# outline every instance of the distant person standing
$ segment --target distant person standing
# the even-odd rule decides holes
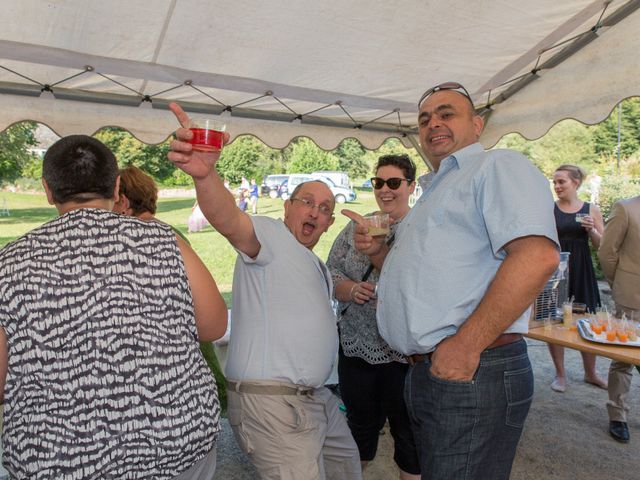
[[[601,304],[598,287],[589,247],[589,241],[598,249],[604,227],[601,213],[596,205],[579,200],[577,192],[585,177],[584,171],[575,165],[562,165],[554,172],[553,183],[557,198],[554,209],[557,230],[562,251],[570,253],[568,261],[569,269],[569,277],[568,294],[575,302],[584,303],[588,311],[594,312]],[[551,385],[552,390],[563,393],[566,389],[566,374],[564,366],[564,346],[548,344],[549,350],[557,373]],[[608,384],[596,374],[596,355],[581,352],[585,372],[584,381],[606,390]]]
[[[623,313],[637,321],[640,321],[640,195],[616,203],[607,222],[598,253],[603,272],[612,289],[612,293],[616,306],[616,314],[621,317]],[[610,364],[607,408],[610,421],[609,433],[617,441],[627,443],[630,437],[627,422],[628,407],[626,400],[630,390],[633,366],[625,363],[613,360]]]
[[[249,202],[252,208],[252,212],[254,215],[258,213],[257,208],[258,201],[259,195],[259,191],[258,186],[255,179],[251,179],[249,191]]]

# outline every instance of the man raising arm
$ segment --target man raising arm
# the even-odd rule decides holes
[[[226,370],[228,380],[229,420],[239,445],[246,452],[262,478],[323,480],[328,479],[359,480],[361,475],[358,451],[336,399],[324,385],[337,354],[337,327],[330,297],[332,290],[331,279],[325,264],[311,251],[333,222],[334,196],[326,185],[318,180],[300,184],[284,204],[284,221],[261,216],[250,216],[239,210],[214,167],[221,153],[194,152],[190,143],[191,133],[186,127],[176,131],[177,139],[172,142],[169,157],[177,166],[193,177],[200,207],[209,221],[239,252],[234,271],[232,325]],[[177,104],[169,106],[184,127],[188,126],[189,118]]]

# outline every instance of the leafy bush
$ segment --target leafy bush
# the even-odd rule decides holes
[[[34,192],[32,191],[42,192],[44,191],[41,180],[41,178],[23,177],[15,180],[14,184],[17,191],[28,192]]]
[[[311,173],[315,171],[330,170],[328,171],[337,170],[339,166],[339,160],[334,154],[325,151],[320,148],[311,140],[307,138],[298,138],[290,147],[286,147],[291,150],[288,154],[289,162],[287,166],[288,173]]]
[[[192,177],[181,170],[175,169],[169,177],[165,178],[162,182],[163,186],[171,187],[178,186],[193,186],[193,181]]]
[[[607,219],[615,202],[622,199],[640,195],[640,183],[631,177],[623,175],[610,174],[605,176],[602,182],[599,193],[599,205],[604,219]],[[598,279],[602,279],[603,275],[599,263],[597,255],[597,250],[591,246],[591,254],[596,276]]]
[[[622,199],[640,195],[640,182],[636,179],[626,176],[609,175],[604,178],[601,185],[599,196],[599,204],[604,219],[607,219],[615,202]]]

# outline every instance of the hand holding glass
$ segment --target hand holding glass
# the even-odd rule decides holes
[[[577,213],[575,217],[576,218],[576,222],[581,223],[583,222],[584,218],[588,216],[588,214],[582,213]]]
[[[373,213],[375,214],[368,215],[364,217],[365,223],[369,230],[369,235],[374,236],[387,236],[390,231],[390,221],[389,214],[385,213]]]
[[[209,152],[218,152],[222,150],[224,143],[224,133],[226,126],[223,122],[206,118],[194,118],[190,120],[189,128],[193,134],[193,136],[189,143],[193,145],[194,150]]]

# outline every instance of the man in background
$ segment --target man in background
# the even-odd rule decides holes
[[[603,234],[598,252],[600,263],[604,274],[611,287],[616,307],[616,315],[620,318],[623,314],[636,321],[640,321],[640,195],[626,200],[621,200],[614,204]],[[613,360],[610,365],[608,383],[609,400],[607,406],[610,423],[609,432],[614,439],[622,443],[628,443],[630,436],[627,423],[628,406],[626,402],[630,389],[633,369],[633,365]]]

